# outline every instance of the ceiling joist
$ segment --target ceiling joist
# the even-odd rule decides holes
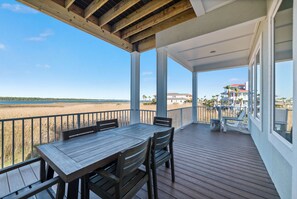
[[[69,9],[68,8],[76,1],[74,0],[65,0],[65,8]]]
[[[112,32],[114,33],[119,31],[133,23],[145,16],[160,8],[169,3],[173,1],[171,0],[153,0],[146,4],[142,7],[137,10],[113,25],[112,28]]]
[[[99,9],[107,2],[109,1],[107,0],[93,0],[91,4],[85,9],[84,14],[84,18],[88,18],[89,17]]]
[[[139,33],[130,37],[130,41],[131,43],[135,43],[153,35],[154,35],[159,32],[173,26],[191,19],[195,18],[196,16],[195,11],[194,13],[193,9],[188,9],[188,10],[181,13],[169,19],[158,24]]]
[[[191,8],[192,8],[191,3],[187,0],[183,0],[179,2],[160,12],[147,19],[140,22],[133,26],[122,31],[122,38],[125,39],[135,34],[153,26],[162,22],[166,20]]]
[[[99,19],[99,25],[102,26],[106,24],[127,10],[131,7],[135,5],[136,4],[142,0],[122,0],[122,1],[118,3],[118,4],[108,11],[102,16]]]
[[[138,47],[138,51],[141,52],[142,52],[155,48],[156,44],[156,42],[155,35],[154,35],[150,37],[145,39],[140,42],[139,41]]]

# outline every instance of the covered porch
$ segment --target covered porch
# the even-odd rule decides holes
[[[216,1],[201,0],[181,1],[132,1],[111,1],[53,0],[42,1],[24,0],[19,1],[108,42],[129,52],[131,57],[131,66],[130,109],[125,112],[125,125],[143,122],[150,123],[153,116],[172,117],[177,129],[175,136],[176,184],[170,182],[170,173],[163,167],[158,170],[160,198],[295,198],[297,193],[294,188],[297,183],[297,152],[296,147],[297,137],[293,137],[293,143],[286,143],[273,129],[272,84],[272,61],[270,57],[272,53],[270,41],[274,38],[270,25],[273,14],[282,1],[259,0],[247,1],[236,0]],[[249,99],[258,100],[261,104],[253,103],[248,106],[248,115],[250,135],[245,135],[234,132],[223,133],[209,132],[209,125],[199,124],[201,120],[197,101],[198,95],[198,80],[200,72],[246,66],[252,67],[256,64],[261,65],[261,96],[252,95],[255,90],[249,89]],[[168,56],[192,72],[192,107],[187,112],[187,122],[183,123],[183,111],[173,116],[167,109],[167,80],[168,76],[167,63]],[[141,53],[156,47],[157,86],[156,90],[157,108],[149,117],[140,109],[140,65]],[[29,182],[36,179],[36,165],[31,165],[27,171],[19,170],[0,176],[0,184],[7,188],[0,191],[10,192]],[[144,187],[135,198],[144,198],[148,196]],[[293,53],[294,73],[296,78],[296,52]],[[296,48],[296,22],[294,21],[294,45]],[[259,81],[252,78],[256,72],[250,72],[250,80],[254,82]],[[294,14],[297,10],[296,1],[294,1]],[[294,85],[294,92],[297,93],[297,87]],[[257,60],[258,51],[261,58]],[[292,101],[296,102],[296,94]],[[292,122],[296,124],[296,116]]]

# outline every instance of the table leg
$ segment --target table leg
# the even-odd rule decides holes
[[[68,184],[68,188],[67,197],[69,199],[77,199],[78,197],[78,191],[79,179],[77,179],[73,181]]]
[[[47,175],[46,179],[48,180],[53,178],[54,174],[54,170],[48,165],[47,168]]]

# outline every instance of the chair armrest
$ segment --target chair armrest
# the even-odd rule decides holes
[[[41,161],[43,159],[40,157],[36,158],[30,159],[29,160],[22,162],[19,163],[8,167],[4,168],[0,170],[0,174],[6,173],[12,170],[25,166],[31,164],[35,162]]]
[[[46,181],[43,183],[39,184],[34,187],[30,189],[30,191],[19,194],[18,197],[20,199],[26,199],[33,196],[42,191],[47,189],[60,182],[61,182],[61,181],[60,177],[56,177],[51,179],[47,181]]]
[[[103,169],[99,170],[96,170],[95,173],[96,173],[103,177],[113,181],[116,183],[119,183],[120,181],[120,179],[116,176],[109,172]]]
[[[223,121],[231,120],[236,121],[243,121],[243,119],[239,119],[235,117],[223,117],[222,120]]]

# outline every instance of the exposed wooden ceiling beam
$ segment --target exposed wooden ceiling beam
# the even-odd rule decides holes
[[[139,52],[142,52],[155,48],[156,44],[156,42],[155,35],[152,36],[146,39],[141,41],[140,43],[139,41],[138,48],[137,46]]]
[[[109,1],[107,0],[93,0],[89,6],[85,9],[84,14],[84,18],[88,18],[89,17],[99,9],[107,2]]]
[[[74,5],[71,6],[77,13],[71,12],[68,11],[64,6],[64,0],[61,5],[53,1],[61,2],[58,0],[54,0],[54,1],[50,0],[45,1],[43,0],[17,0],[33,8],[45,13],[58,19],[72,26],[82,30],[114,45],[127,51],[132,52],[132,44],[124,40],[113,34],[108,31],[101,28],[96,24],[90,21],[84,19],[83,14],[84,13],[82,9]],[[82,14],[76,14],[78,13]]]
[[[125,39],[133,35],[146,29],[164,21],[178,14],[191,8],[192,8],[191,3],[187,0],[183,0],[179,2],[160,12],[145,20],[140,22],[133,26],[122,31],[122,38]]]
[[[65,8],[69,9],[68,8],[76,1],[74,0],[65,0]]]
[[[106,24],[110,21],[118,16],[137,3],[141,1],[139,0],[122,0],[122,1],[118,3],[118,4],[108,11],[103,15],[99,18],[99,25],[102,26]]]
[[[130,41],[131,43],[135,43],[146,38],[156,34],[157,33],[170,27],[174,26],[178,24],[189,20],[196,17],[195,12],[192,10],[194,9],[188,9],[188,10],[181,13],[171,18],[156,25],[137,34],[130,37]]]
[[[113,25],[112,27],[112,31],[113,33],[117,32],[122,29],[133,23],[138,20],[154,11],[171,2],[173,0],[153,0],[146,4],[142,7],[126,17],[122,19],[118,22]]]

